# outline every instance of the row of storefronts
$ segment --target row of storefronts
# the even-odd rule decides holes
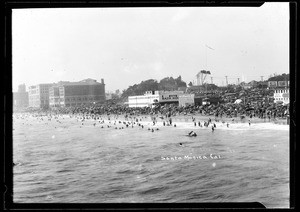
[[[182,91],[147,91],[144,95],[134,96],[130,96],[128,97],[128,101],[127,103],[129,107],[152,107],[158,104],[162,105],[165,104],[175,104],[179,106],[199,105],[206,104],[216,103],[220,102],[221,99],[218,97],[209,96],[209,97],[203,94],[189,94],[185,93]]]

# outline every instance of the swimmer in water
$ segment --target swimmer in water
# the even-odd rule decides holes
[[[188,136],[193,137],[191,136],[196,136],[198,135],[194,132],[193,131],[189,132]]]
[[[178,144],[181,146],[183,146],[183,144],[181,143]]]

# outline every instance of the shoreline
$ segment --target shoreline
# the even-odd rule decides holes
[[[218,127],[229,129],[227,126],[227,122],[231,126],[238,126],[236,125],[248,127],[249,125],[249,119],[252,127],[258,124],[261,126],[268,126],[272,128],[276,128],[276,126],[282,126],[282,128],[290,129],[286,119],[280,120],[276,120],[272,119],[269,121],[255,117],[250,119],[249,117],[242,119],[234,117],[234,118],[223,117],[221,118],[217,118],[217,122],[215,116],[207,116],[199,114],[196,115],[181,115],[171,116],[172,122],[172,126],[168,126],[173,128],[175,123],[178,127],[189,128],[195,129],[193,128],[197,127],[199,129],[206,129],[211,127],[211,125],[208,127],[203,126],[204,122],[207,122],[210,117],[211,123],[215,123]],[[167,124],[170,117],[166,118],[165,116],[159,114],[151,115],[147,115],[143,114],[127,116],[129,117],[125,119],[125,114],[120,115],[116,114],[112,114],[108,115],[106,114],[104,115],[95,115],[96,117],[100,117],[107,122],[119,121],[126,122],[134,122],[144,124],[145,126],[158,127],[156,126],[163,127],[163,122],[164,120]],[[72,116],[73,118],[77,116],[90,116],[92,115],[74,114],[52,114],[52,116],[68,117]],[[19,115],[24,114],[22,115],[34,117],[37,115],[40,116],[48,116],[51,114],[29,113],[15,113],[15,115]],[[156,119],[156,123],[157,124],[153,125],[153,117],[157,118]],[[201,123],[202,127],[198,127],[198,121],[202,122]],[[92,118],[86,120],[94,121],[94,119]],[[196,121],[196,126],[194,125]],[[135,120],[138,119],[138,122]]]
[[[169,120],[169,118],[170,118],[177,121],[184,122],[192,122],[194,117],[195,121],[205,121],[209,119],[213,121],[218,120],[222,122],[241,123],[248,123],[250,119],[251,124],[252,123],[271,123],[285,125],[289,125],[290,120],[287,118],[263,118],[244,116],[243,120],[239,117],[217,117],[213,115],[204,115],[199,113],[197,114],[177,114],[170,116],[172,117],[166,117],[165,114],[135,114],[129,115],[127,113],[123,114],[107,114],[85,113],[57,113],[49,111],[45,112],[45,111],[41,112],[15,111],[11,114],[20,114],[43,116],[49,116],[47,115],[56,116],[69,115],[74,116],[78,115],[91,116],[111,116],[109,117],[118,116],[123,116],[128,115],[129,118],[132,117],[143,117],[147,116],[151,118],[154,117],[158,118],[162,116],[164,120]]]
[[[221,117],[223,118],[213,116],[211,115],[206,116],[204,115],[198,114],[196,115],[181,115],[172,117],[173,120],[179,120],[177,121],[183,120],[181,121],[187,122],[191,121],[192,123],[192,117],[196,119],[195,121],[208,120],[209,118],[213,121],[215,121],[215,119],[219,120],[219,122],[223,122],[222,121],[230,123],[249,123],[249,119],[251,123],[271,123],[278,124],[289,125],[286,119],[270,119],[270,121],[266,118],[267,119],[263,119],[255,117],[249,118],[251,117],[246,117],[243,119],[236,117],[228,118],[230,117]]]

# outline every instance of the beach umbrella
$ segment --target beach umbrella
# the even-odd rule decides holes
[[[237,99],[234,103],[237,104],[239,104],[243,101],[241,99]]]

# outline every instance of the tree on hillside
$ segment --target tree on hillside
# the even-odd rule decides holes
[[[148,79],[150,80],[143,81],[139,84],[136,84],[132,86],[129,86],[129,88],[123,91],[122,96],[124,98],[129,97],[127,96],[142,95],[147,91],[156,90],[158,90],[158,83],[157,81],[153,79]]]
[[[183,80],[182,82],[181,76],[179,76],[175,79],[172,77],[166,77],[161,80],[160,79],[159,86],[159,90],[177,90],[179,86],[180,87],[186,87],[186,84]]]
[[[167,77],[163,78],[161,81],[160,79],[159,86],[159,90],[172,90],[177,86],[176,83],[176,82],[173,77]]]
[[[186,83],[183,81],[182,80],[181,76],[179,76],[175,79],[172,77],[166,77],[161,80],[160,80],[159,84],[156,80],[152,79],[151,79],[144,81],[141,82],[141,83],[133,85],[134,86],[129,86],[128,89],[123,90],[121,97],[123,99],[129,97],[127,96],[142,95],[147,91],[164,90],[177,90],[179,86],[180,87],[186,87]]]
[[[175,79],[176,83],[178,87],[187,87],[187,86],[186,82],[182,81],[182,79],[180,75],[179,74],[178,78]]]

